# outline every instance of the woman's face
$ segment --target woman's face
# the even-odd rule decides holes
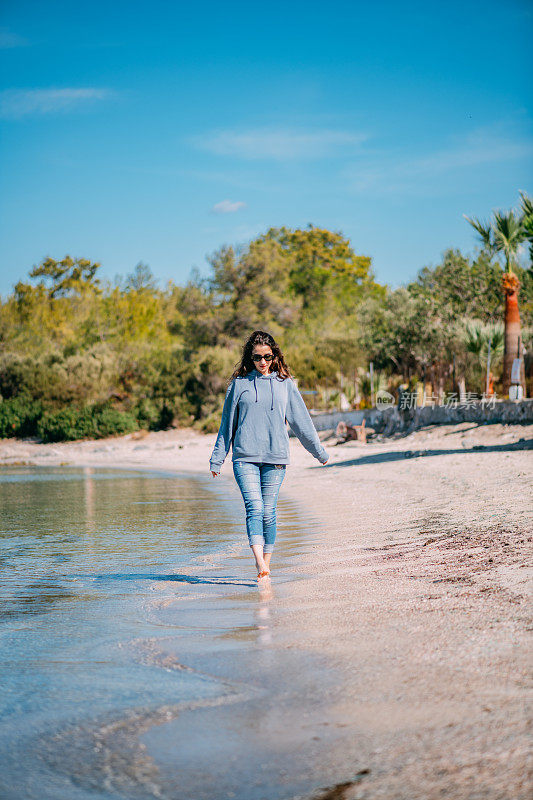
[[[267,345],[254,345],[252,353],[252,358],[255,368],[262,374],[269,374],[272,362],[273,361],[267,361],[263,358],[260,360],[255,360],[254,357],[263,356],[273,355],[271,347]]]

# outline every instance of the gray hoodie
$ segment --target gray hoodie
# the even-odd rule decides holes
[[[286,422],[307,450],[323,464],[330,458],[321,443],[306,406],[294,381],[290,378],[282,379],[276,371],[263,375],[255,368],[249,375],[233,379],[226,393],[220,426],[210,461],[211,471],[219,471],[232,445],[232,461],[244,461],[275,464],[290,464],[289,441]]]

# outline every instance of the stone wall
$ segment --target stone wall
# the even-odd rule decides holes
[[[503,401],[483,406],[479,402],[469,405],[459,405],[454,408],[449,405],[406,408],[401,410],[396,405],[380,409],[376,408],[358,411],[313,414],[312,418],[317,430],[335,429],[340,420],[352,425],[361,425],[364,418],[367,427],[371,427],[378,433],[389,435],[396,432],[408,433],[419,428],[436,424],[455,424],[463,422],[518,424],[533,423],[533,398],[517,402]]]

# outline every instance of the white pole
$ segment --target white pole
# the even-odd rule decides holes
[[[488,397],[489,389],[489,373],[490,369],[491,351],[491,339],[489,339],[488,344],[487,364],[486,369],[486,392],[485,390],[486,397]]]

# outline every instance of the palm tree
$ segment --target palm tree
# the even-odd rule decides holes
[[[503,376],[503,395],[508,395],[511,382],[511,372],[514,359],[522,356],[521,349],[521,333],[520,318],[518,306],[518,292],[520,283],[513,269],[520,246],[527,237],[527,233],[524,223],[524,214],[517,214],[511,210],[506,213],[498,211],[494,212],[492,221],[488,223],[465,216],[467,220],[474,228],[478,234],[487,253],[492,256],[503,252],[506,268],[502,278],[502,286],[505,296],[505,334]],[[525,372],[523,359],[521,359],[520,381],[525,397]]]
[[[526,193],[520,191],[521,201],[521,207],[523,224],[525,229],[526,237],[529,243],[529,255],[531,263],[530,267],[533,267],[533,202]]]
[[[465,344],[466,350],[476,356],[479,363],[486,371],[484,386],[485,389],[488,382],[488,374],[491,364],[499,362],[504,351],[504,343],[505,339],[503,326],[501,323],[493,324],[486,324],[474,319],[467,319],[462,334],[462,338]]]

